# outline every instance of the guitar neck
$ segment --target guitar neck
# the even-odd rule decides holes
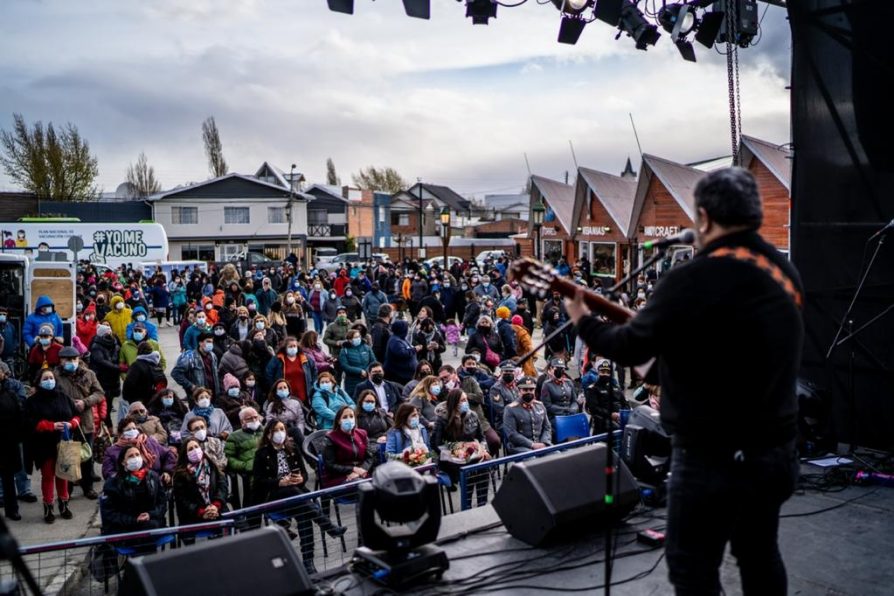
[[[568,298],[573,298],[578,290],[583,290],[583,299],[588,308],[596,314],[602,315],[616,323],[624,323],[634,316],[635,312],[623,306],[610,301],[593,291],[588,289],[583,288],[579,285],[562,278],[557,278],[552,281],[551,286],[553,290],[558,292]]]

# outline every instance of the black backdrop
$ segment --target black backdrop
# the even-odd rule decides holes
[[[837,436],[841,440],[890,450],[894,443],[894,309],[850,343],[839,346],[827,362],[825,355],[875,244],[864,253],[865,240],[894,217],[894,3],[890,0],[791,0],[787,3],[793,36],[792,85],[792,127],[794,147],[792,241],[792,259],[800,271],[806,290],[805,322],[807,330],[802,375],[828,391]],[[851,318],[857,328],[894,303],[894,230],[881,250]],[[854,351],[854,403],[851,407],[849,371],[852,347]]]

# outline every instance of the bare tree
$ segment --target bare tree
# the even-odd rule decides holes
[[[368,168],[362,169],[356,174],[351,177],[355,185],[362,189],[381,191],[387,192],[393,194],[406,189],[409,185],[400,175],[397,171],[389,167],[378,169],[373,166],[369,166]]]
[[[161,190],[161,184],[155,177],[154,168],[149,165],[145,153],[141,152],[136,163],[129,166],[126,175],[126,180],[131,186],[133,193],[132,198],[145,198]]]
[[[228,172],[227,164],[224,158],[218,129],[215,120],[213,116],[209,116],[202,124],[203,138],[205,151],[208,161],[209,169],[212,177],[218,177],[226,175]]]
[[[331,157],[327,159],[326,165],[327,173],[327,185],[341,186],[341,182],[339,177],[337,175],[334,163]]]
[[[45,128],[39,120],[30,129],[21,114],[13,114],[14,124],[12,131],[0,130],[0,162],[8,176],[26,190],[35,194],[41,199],[51,200],[82,201],[95,199],[99,192],[94,182],[99,173],[97,158],[91,154],[88,142],[81,137],[76,126],[68,122],[58,133],[51,122]]]

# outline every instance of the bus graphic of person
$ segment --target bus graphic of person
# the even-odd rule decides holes
[[[17,236],[15,242],[15,246],[18,248],[27,248],[28,244],[25,230],[21,229],[17,231]]]

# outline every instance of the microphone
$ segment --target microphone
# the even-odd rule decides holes
[[[696,239],[696,234],[694,230],[690,228],[687,228],[675,235],[659,240],[643,242],[643,248],[647,250],[654,248],[663,249],[673,245],[691,245],[695,243]]]
[[[869,238],[867,242],[872,240],[886,233],[892,229],[894,229],[894,218],[889,223],[879,230]]]

